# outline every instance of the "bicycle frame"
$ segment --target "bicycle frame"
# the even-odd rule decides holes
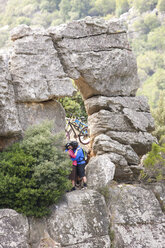
[[[66,119],[67,123],[65,131],[66,131],[66,136],[68,139],[69,141],[71,132],[73,132],[74,136],[74,138],[78,138],[81,143],[84,144],[88,144],[90,139],[90,137],[88,141],[87,138],[89,137],[88,132],[88,125],[84,123],[78,119],[77,118],[72,120],[73,119],[67,118]],[[78,133],[77,135],[76,131],[77,129]],[[85,137],[85,141],[84,139]],[[68,129],[69,128],[71,129]]]

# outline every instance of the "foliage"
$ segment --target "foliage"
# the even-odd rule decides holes
[[[114,13],[116,8],[116,1],[114,0],[94,0],[90,1],[92,2],[91,4],[92,8],[90,9],[89,14],[97,16],[102,16],[106,15],[110,13]]]
[[[134,24],[134,28],[137,30],[141,30],[139,31],[143,34],[148,34],[152,29],[152,31],[156,28],[160,26],[160,21],[159,21],[157,16],[153,13],[146,13],[143,17],[139,18]]]
[[[165,1],[163,0],[158,0],[157,9],[161,11],[165,11]]]
[[[157,138],[159,140],[160,144],[165,144],[165,93],[162,92],[159,99],[158,103],[158,107],[152,111],[152,114],[155,120],[155,127],[156,127],[154,132],[153,133]]]
[[[144,0],[133,0],[132,2],[132,6],[133,6],[137,9],[138,9],[140,13],[147,12],[145,11],[152,10],[156,7],[157,3],[158,0],[146,0],[148,1]]]
[[[87,115],[84,104],[83,100],[79,91],[78,91],[74,94],[75,95],[71,97],[67,97],[59,99],[60,104],[61,103],[65,110],[66,116],[67,117],[73,117],[71,116],[78,117],[85,117],[86,121],[87,119]]]
[[[123,13],[128,11],[129,9],[129,5],[128,0],[116,0],[116,15],[119,16]]]
[[[149,49],[157,49],[159,51],[164,51],[165,47],[164,36],[165,38],[165,26],[162,25],[162,26],[155,29],[148,34],[148,45]]]
[[[155,181],[160,181],[165,180],[165,143],[163,146],[159,146],[158,144],[153,143],[152,148],[152,149],[148,154],[147,158],[144,161],[144,170],[141,174],[141,178],[142,180],[146,180],[149,182]]]
[[[70,172],[70,161],[62,149],[64,138],[63,134],[54,135],[51,131],[52,127],[52,123],[48,122],[43,123],[28,129],[22,142],[15,144],[0,154],[0,208],[11,208],[28,216],[32,216],[41,217],[49,213],[49,206],[54,203],[56,203],[59,199],[70,186],[70,182],[67,178]]]

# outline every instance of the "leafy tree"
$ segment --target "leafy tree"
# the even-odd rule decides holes
[[[62,148],[64,140],[64,136],[61,134],[55,135],[51,132],[52,126],[51,122],[46,122],[28,129],[23,140],[24,141],[15,144],[4,152],[0,153],[0,208],[11,208],[28,216],[42,217],[50,212],[49,206],[54,203],[56,203],[59,199],[70,186],[70,183],[67,177],[70,172],[70,161],[67,157]]]
[[[82,99],[81,95],[79,91],[77,91],[75,95],[72,97],[66,97],[59,100],[63,107],[64,107],[66,114],[67,117],[76,116],[76,117],[80,117],[84,116],[87,121],[87,114],[85,108],[84,103]]]
[[[59,5],[60,9],[60,15],[62,19],[63,22],[65,22],[70,19],[69,13],[71,9],[71,5],[69,0],[62,0]]]
[[[156,7],[158,0],[146,0],[148,1],[144,0],[133,0],[132,3],[132,4],[135,8],[139,10],[140,13],[142,13],[149,10],[152,10]]]
[[[139,55],[137,58],[137,60],[138,68],[145,71],[145,72],[148,76],[152,76],[155,73],[157,69],[162,68],[162,70],[164,66],[164,62],[162,54],[157,53],[159,52],[153,51],[145,51],[144,53]],[[162,73],[164,71],[163,69]]]
[[[146,96],[148,99],[149,103],[152,108],[156,108],[157,107],[157,103],[159,98],[159,96],[162,90],[161,85],[164,84],[164,70],[162,69],[158,69],[155,73],[144,82],[142,88],[138,90],[138,94],[142,94]]]
[[[141,179],[146,180],[149,182],[155,181],[161,181],[165,180],[165,143],[163,146],[159,146],[158,144],[153,143],[152,148],[152,150],[148,153],[147,157],[144,161],[144,170],[141,174]]]
[[[156,127],[154,132],[153,133],[157,138],[160,143],[160,144],[165,143],[165,90],[160,94],[160,98],[159,99],[157,108],[152,110],[152,114],[155,120],[155,127]]]
[[[154,13],[150,13],[148,14],[147,12],[147,14],[134,23],[134,28],[139,31],[143,34],[148,34],[152,29],[152,31],[156,28],[160,26],[160,22],[157,17]]]
[[[70,15],[71,20],[74,19],[80,19],[88,15],[88,12],[91,7],[90,1],[86,0],[80,0],[82,1],[76,0],[71,0],[70,2],[71,6]]]
[[[161,11],[165,11],[165,1],[163,0],[158,0],[157,9]]]
[[[104,16],[110,13],[114,13],[116,8],[116,0],[93,0],[91,4],[92,6],[92,7],[89,12],[91,14],[97,16]]]
[[[165,26],[160,26],[162,27],[159,27],[155,29],[148,34],[148,46],[151,50],[154,49],[158,49],[160,51],[164,51],[165,47],[164,36],[165,38]]]
[[[128,0],[116,0],[116,15],[119,16],[123,13],[128,11],[129,9],[129,5]]]

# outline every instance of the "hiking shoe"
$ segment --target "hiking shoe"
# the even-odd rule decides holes
[[[85,182],[83,186],[84,187],[85,187],[86,189],[87,185]]]
[[[76,190],[75,186],[74,188],[73,186],[71,190],[72,191]]]
[[[87,184],[85,182],[82,188],[83,189],[87,189]]]

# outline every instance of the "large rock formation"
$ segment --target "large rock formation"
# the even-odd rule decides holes
[[[91,139],[91,151],[92,157],[87,166],[88,185],[91,189],[66,194],[64,198],[59,204],[52,206],[52,214],[47,218],[42,219],[26,218],[12,210],[0,210],[0,248],[12,248],[16,247],[25,248],[52,248],[108,248],[112,247],[119,248],[129,247],[164,248],[164,228],[165,224],[164,217],[164,185],[142,186],[112,183],[112,179],[121,182],[136,181],[142,168],[139,164],[141,156],[149,151],[154,138],[150,133],[154,128],[153,119],[150,114],[149,107],[145,98],[135,96],[139,85],[136,62],[135,58],[129,46],[125,28],[117,21],[107,21],[87,17],[86,19],[46,29],[32,29],[24,24],[14,29],[11,36],[13,41],[13,51],[9,57],[0,57],[0,150],[19,138],[28,126],[40,122],[45,119],[54,119],[54,132],[64,131],[65,121],[65,114],[61,105],[57,102],[57,98],[72,95],[74,90],[72,86],[70,78],[74,80],[84,99],[87,112]],[[98,191],[105,195],[106,203],[101,195]]]
[[[11,35],[14,47],[9,59],[9,66],[1,59],[1,63],[3,66],[1,87],[7,92],[0,99],[3,100],[0,123],[2,127],[0,135],[2,136],[0,144],[2,147],[11,142],[13,137],[9,139],[9,135],[18,137],[30,124],[39,123],[44,119],[53,119],[56,132],[63,130],[65,125],[64,116],[64,112],[59,103],[56,102],[56,98],[68,95],[72,95],[74,90],[71,84],[70,78],[74,79],[85,101],[85,105],[89,116],[88,120],[91,139],[91,148],[94,156],[99,156],[103,154],[108,154],[110,163],[114,163],[116,167],[115,179],[121,181],[136,178],[132,169],[139,164],[140,157],[149,150],[154,139],[150,133],[154,128],[154,125],[146,99],[135,96],[139,83],[137,72],[136,60],[129,46],[127,39],[126,30],[119,21],[107,21],[100,19],[88,18],[55,27],[52,27],[47,30],[41,29],[32,29],[25,25],[21,25],[13,30]]]
[[[130,185],[111,185],[106,194],[106,204],[102,195],[95,191],[91,190],[87,190],[68,193],[64,197],[59,204],[52,206],[52,212],[50,216],[42,219],[26,218],[12,210],[6,209],[0,211],[0,229],[1,239],[0,248],[59,248],[108,248],[112,247],[119,248],[132,248],[136,247],[155,248],[164,248],[165,238],[165,218],[160,204],[158,200],[158,196],[165,201],[165,197],[160,193],[164,191],[164,185],[155,185],[154,189],[150,190],[136,185]],[[157,193],[157,199],[153,192]]]

